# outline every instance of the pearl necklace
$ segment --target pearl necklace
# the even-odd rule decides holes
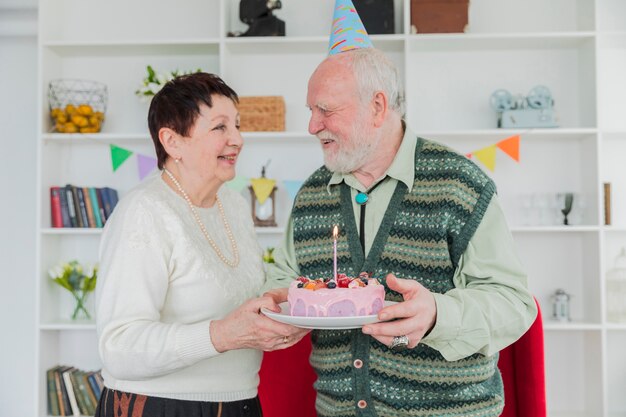
[[[164,168],[163,170],[177,187],[187,203],[195,220],[199,226],[206,239],[218,256],[222,262],[231,267],[236,267],[239,263],[239,254],[237,245],[225,215],[223,207],[218,196],[216,194],[216,200],[219,210],[221,219],[225,228],[227,236],[230,241],[232,250],[235,259],[231,261],[224,256],[219,248],[209,235],[206,229],[192,203],[189,197],[180,184],[170,171]]]

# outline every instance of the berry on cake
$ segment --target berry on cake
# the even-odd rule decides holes
[[[362,273],[356,278],[350,278],[343,274],[338,274],[336,279],[312,279],[305,277],[299,277],[291,283],[288,292],[289,311],[292,316],[324,317],[342,317],[375,315],[383,308],[385,293],[384,286],[379,283],[377,279],[371,277],[366,273]]]

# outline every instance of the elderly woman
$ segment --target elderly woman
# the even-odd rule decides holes
[[[302,338],[306,331],[268,319],[258,312],[263,307],[279,312],[278,307],[270,297],[256,298],[264,282],[261,249],[257,242],[251,217],[242,195],[221,186],[235,176],[235,168],[243,143],[240,135],[236,93],[217,76],[204,72],[179,77],[167,83],[152,100],[148,120],[161,174],[139,185],[122,199],[106,225],[101,242],[100,261],[101,267],[97,290],[97,326],[105,387],[95,416],[119,416],[262,416],[256,390],[262,352],[289,347]]]

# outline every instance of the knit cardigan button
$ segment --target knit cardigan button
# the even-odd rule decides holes
[[[363,364],[363,361],[359,359],[355,359],[353,363],[353,366],[358,369],[362,368]]]
[[[367,407],[367,402],[364,400],[359,400],[357,404],[359,408],[363,409]]]

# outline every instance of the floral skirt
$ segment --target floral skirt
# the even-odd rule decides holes
[[[262,417],[262,411],[258,397],[250,399],[230,402],[215,402],[193,401],[172,399],[148,396],[123,392],[104,388],[94,417]]]

